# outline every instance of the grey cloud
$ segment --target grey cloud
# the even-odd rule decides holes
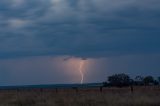
[[[0,0],[0,19],[2,20],[0,23],[0,58],[12,58],[29,56],[50,55],[56,56],[61,55],[65,55],[81,57],[87,58],[90,57],[103,57],[119,55],[138,54],[159,54],[160,52],[160,25],[160,16],[159,12],[160,8],[160,0],[140,0],[142,1],[134,0],[124,0],[120,1],[116,0],[88,0],[90,1],[82,0],[75,1],[73,0],[33,0],[35,1],[29,0],[25,1],[22,3],[18,3],[18,0],[14,0],[19,4],[14,4],[10,2],[5,0]]]

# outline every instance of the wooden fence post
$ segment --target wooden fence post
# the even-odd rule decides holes
[[[103,92],[103,87],[101,85],[100,90],[100,92]]]

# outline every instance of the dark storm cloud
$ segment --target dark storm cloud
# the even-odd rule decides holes
[[[76,0],[33,0],[1,0],[0,3],[0,58],[13,58],[30,56],[51,55],[55,56],[60,55],[65,55],[81,57],[87,58],[90,57],[105,57],[118,55],[139,54],[160,54],[160,14],[160,0],[140,0],[142,1],[134,0],[97,0]]]

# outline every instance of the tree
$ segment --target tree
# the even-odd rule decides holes
[[[155,85],[159,85],[159,82],[156,80],[155,79],[153,84]]]
[[[108,77],[108,81],[111,86],[116,86],[120,87],[125,86],[129,86],[130,84],[130,77],[127,75],[123,73],[121,74],[116,74]]]
[[[158,77],[158,81],[160,85],[160,77]]]
[[[153,84],[155,80],[154,79],[152,76],[146,76],[143,80],[144,84],[147,85]]]
[[[144,78],[141,76],[136,76],[134,80],[135,85],[143,85],[144,83],[143,82]]]

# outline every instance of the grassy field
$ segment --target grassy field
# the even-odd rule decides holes
[[[40,89],[12,90],[1,90],[0,93],[0,106],[160,106],[160,88],[158,87],[134,87],[134,93],[131,93],[129,88],[107,88],[103,89],[103,93],[99,91],[99,88],[85,89],[79,89],[77,93],[76,90],[72,89],[58,89],[57,93],[55,89]]]

